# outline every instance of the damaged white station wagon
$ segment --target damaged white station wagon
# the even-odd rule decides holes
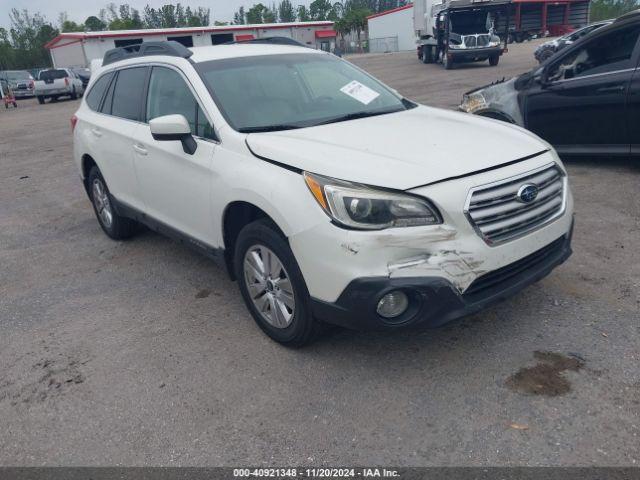
[[[174,42],[147,42],[134,49],[109,50],[74,118],[74,157],[103,231],[114,240],[130,237],[139,222],[197,249],[220,262],[238,282],[244,301],[258,325],[274,340],[294,347],[312,341],[324,322],[359,329],[393,329],[416,325],[436,326],[478,310],[542,278],[571,255],[572,201],[565,169],[553,149],[538,137],[516,126],[474,116],[417,105],[350,64],[330,54],[275,40],[188,49]]]

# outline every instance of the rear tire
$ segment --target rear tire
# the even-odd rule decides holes
[[[75,85],[72,89],[72,93],[71,93],[70,97],[72,100],[76,100],[78,97],[75,87]]]
[[[493,55],[489,57],[489,65],[492,66],[497,66],[499,62],[500,56],[498,55]]]
[[[45,103],[45,97],[41,96],[38,96],[37,98],[40,105],[41,103],[41,105]]]
[[[429,64],[433,63],[434,57],[433,51],[433,47],[429,46],[423,46],[423,52],[422,59],[423,63],[428,64]]]
[[[238,235],[234,258],[234,270],[242,296],[249,311],[260,328],[273,340],[289,347],[300,347],[314,341],[322,331],[322,324],[313,318],[311,307],[311,299],[305,282],[296,260],[286,239],[273,222],[267,219],[260,219],[245,226]]]
[[[97,166],[94,166],[91,170],[88,177],[89,195],[93,205],[96,216],[101,227],[107,236],[115,240],[123,240],[131,237],[137,232],[137,222],[129,218],[118,215],[114,207],[113,199],[109,191],[106,183]]]

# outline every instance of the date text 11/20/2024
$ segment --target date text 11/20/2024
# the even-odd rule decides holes
[[[400,477],[399,471],[393,469],[377,468],[257,468],[253,469],[249,468],[233,469],[233,477],[256,477],[289,478],[299,477],[308,478],[354,478],[358,477],[367,478],[389,478]]]

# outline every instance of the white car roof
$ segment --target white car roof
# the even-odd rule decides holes
[[[238,43],[234,44],[197,47],[189,48],[193,53],[191,60],[197,63],[214,60],[252,56],[304,53],[313,54],[326,54],[326,52],[300,46],[251,43]]]

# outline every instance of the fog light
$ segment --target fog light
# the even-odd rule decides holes
[[[406,311],[409,305],[409,302],[406,294],[399,290],[394,290],[383,296],[379,301],[377,307],[377,313],[384,318],[394,318],[400,315]]]

